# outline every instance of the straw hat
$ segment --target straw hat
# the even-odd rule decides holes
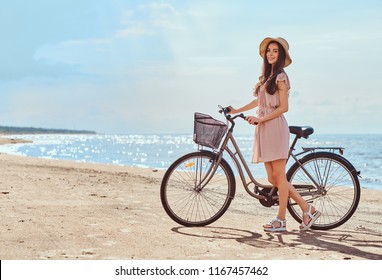
[[[270,37],[266,37],[260,44],[260,45],[259,49],[261,57],[263,57],[264,58],[268,44],[273,41],[280,43],[283,47],[285,51],[286,55],[284,67],[286,67],[291,64],[292,60],[289,54],[289,45],[287,41],[283,38],[279,37],[272,38]]]

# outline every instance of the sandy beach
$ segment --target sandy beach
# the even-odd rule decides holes
[[[339,260],[382,260],[382,223],[380,217],[382,210],[382,191],[363,189],[359,208],[351,219],[341,227],[327,231],[311,231],[304,233],[298,232],[298,225],[288,213],[288,232],[283,234],[264,233],[262,225],[270,220],[277,212],[277,208],[265,208],[260,203],[244,193],[242,186],[238,184],[238,193],[224,216],[212,225],[201,228],[188,228],[178,225],[170,219],[162,208],[159,195],[160,184],[164,171],[117,166],[42,159],[4,154],[0,154],[0,208],[2,215],[0,222],[1,237],[0,244],[0,259],[7,260],[78,260],[139,259],[162,260],[240,259]],[[11,143],[13,140],[2,137],[0,144]]]

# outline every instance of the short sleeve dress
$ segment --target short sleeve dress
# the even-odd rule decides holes
[[[256,126],[253,156],[252,161],[253,163],[268,162],[280,159],[287,159],[289,152],[289,126],[283,114],[278,117],[266,122],[260,124]],[[277,90],[272,96],[266,92],[266,86],[265,84],[260,87],[257,97],[258,105],[257,116],[261,118],[274,111],[280,104],[280,98]],[[285,81],[289,92],[290,86],[289,79],[286,73],[282,72],[276,76],[276,82]]]

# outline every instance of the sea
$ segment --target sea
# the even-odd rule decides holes
[[[0,152],[17,155],[51,159],[98,163],[154,169],[166,169],[178,158],[183,155],[197,150],[198,146],[194,143],[192,134],[135,134],[127,135],[105,134],[35,134],[31,135],[9,135],[10,138],[19,138],[33,141],[31,143],[0,145]],[[344,155],[361,173],[360,183],[362,188],[382,190],[382,134],[319,134],[311,136],[307,139],[300,139],[296,147],[296,153],[303,147],[344,147]],[[250,164],[253,146],[253,135],[235,134],[235,138],[256,179],[257,178],[267,178],[263,164]],[[287,169],[291,164],[293,160],[289,160]]]

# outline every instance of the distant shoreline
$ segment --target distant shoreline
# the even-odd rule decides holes
[[[10,138],[5,135],[0,133],[0,145],[13,144],[31,143],[33,143],[34,142],[30,140],[20,139]]]
[[[4,135],[35,134],[96,134],[96,131],[84,130],[56,129],[47,128],[25,127],[3,126],[0,126],[0,135]]]

